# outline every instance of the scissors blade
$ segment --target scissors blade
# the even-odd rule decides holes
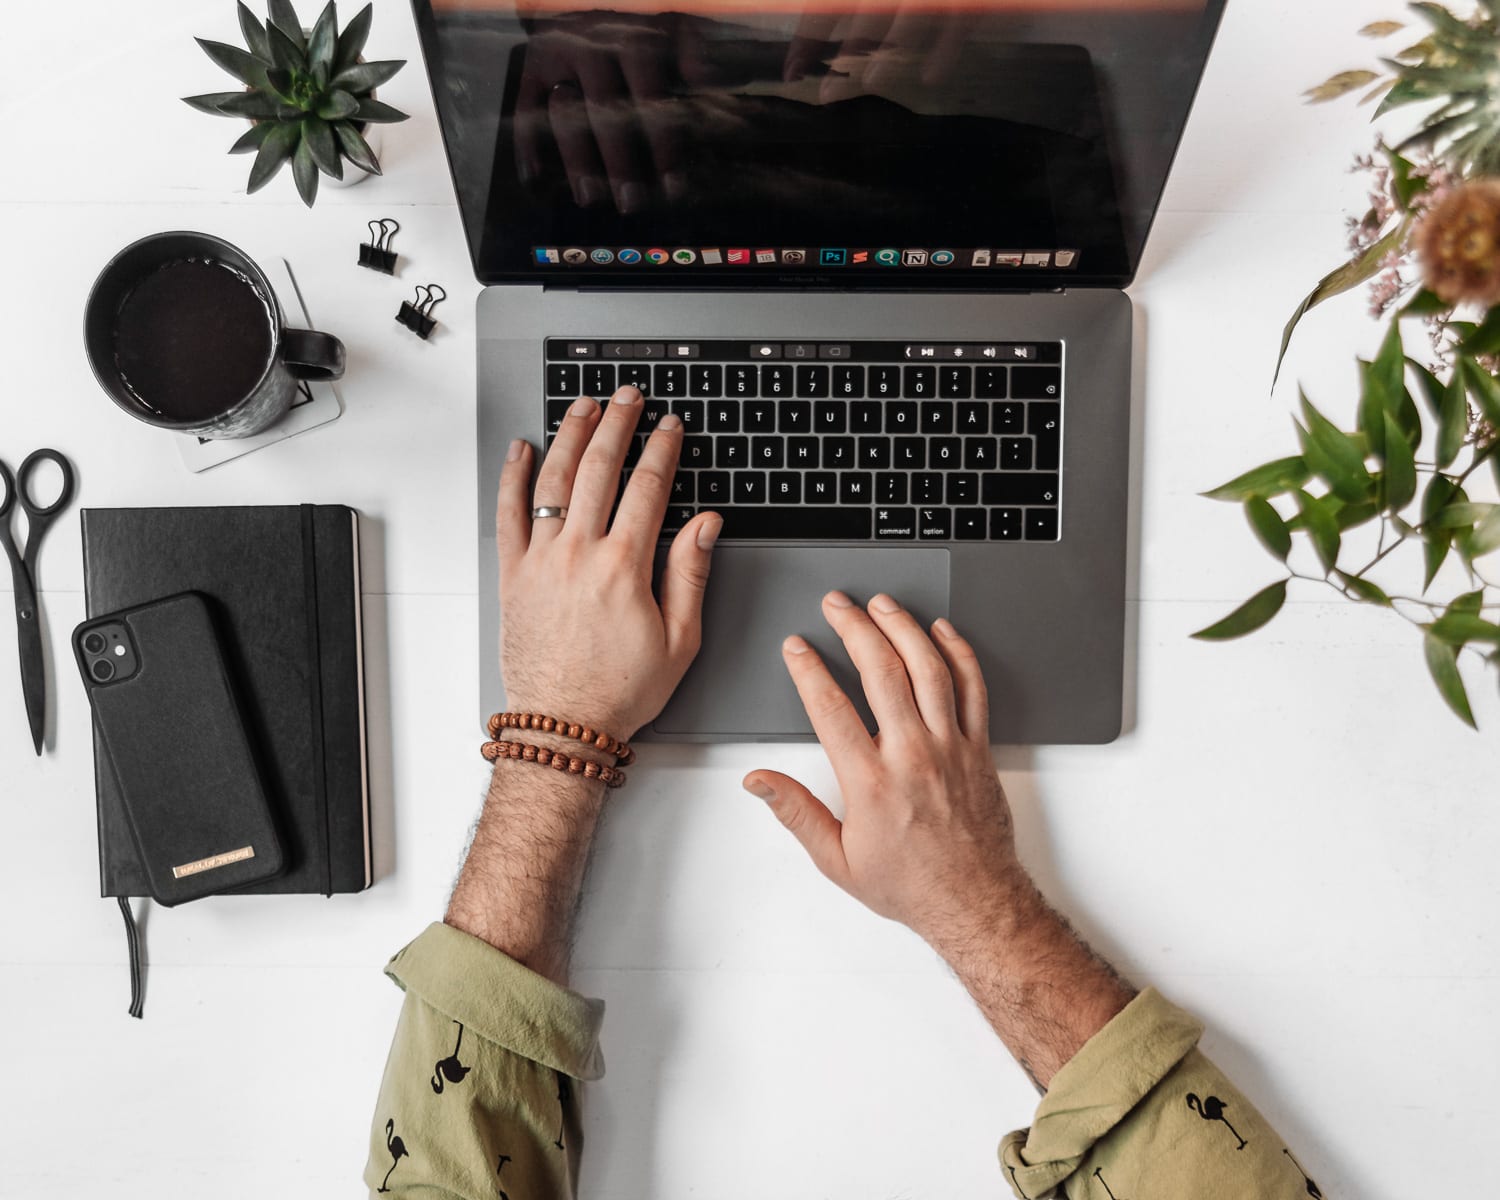
[[[41,632],[35,599],[29,588],[16,596],[18,624],[18,637],[23,695],[36,753],[40,757],[43,747],[46,704],[45,676]]]

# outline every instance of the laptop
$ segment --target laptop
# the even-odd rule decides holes
[[[478,280],[478,489],[482,712],[503,709],[493,511],[499,468],[511,438],[546,444],[570,401],[634,382],[647,396],[638,443],[665,412],[679,413],[687,431],[663,538],[707,508],[725,516],[706,601],[702,652],[676,694],[640,740],[800,740],[812,734],[778,651],[786,634],[808,636],[861,707],[857,677],[820,616],[820,596],[840,587],[860,601],[887,590],[925,622],[946,615],[978,650],[990,691],[994,743],[1102,743],[1118,737],[1122,725],[1132,308],[1123,291],[1134,274],[1222,12],[1223,0],[925,0],[903,3],[614,0],[608,10],[576,8],[565,0],[413,0],[423,52]]]

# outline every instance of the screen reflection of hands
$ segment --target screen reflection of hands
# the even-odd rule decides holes
[[[818,78],[818,101],[825,104],[869,94],[878,94],[900,81],[915,81],[930,89],[949,79],[972,31],[974,13],[890,0],[846,0],[841,11],[807,10],[798,22],[785,56],[782,79],[791,84],[813,77]]]

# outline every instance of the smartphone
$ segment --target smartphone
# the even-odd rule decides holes
[[[197,593],[185,593],[85,621],[72,632],[73,648],[154,899],[167,906],[259,882],[285,869],[284,850],[207,602]]]

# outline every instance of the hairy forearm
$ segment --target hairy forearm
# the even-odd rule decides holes
[[[1088,947],[1061,915],[1051,908],[1028,877],[1019,874],[1003,886],[990,912],[980,920],[931,941],[954,970],[992,1027],[1041,1092],[1045,1092],[1056,1072],[1133,998],[1136,991]]]
[[[566,987],[574,918],[605,789],[600,782],[518,762],[496,763],[484,807],[445,917],[445,923],[484,941],[543,976]]]

